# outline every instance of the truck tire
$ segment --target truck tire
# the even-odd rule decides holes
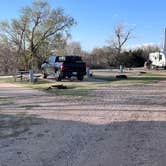
[[[84,77],[83,75],[79,75],[78,77],[77,75],[77,79],[80,81],[81,81],[85,78]]]
[[[56,73],[56,81],[61,81],[62,79],[59,69]]]

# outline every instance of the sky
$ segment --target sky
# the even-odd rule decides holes
[[[102,47],[108,45],[108,41],[113,35],[115,25],[121,23],[126,27],[134,29],[133,34],[133,38],[127,43],[126,47],[131,47],[140,45],[145,44],[155,44],[162,45],[163,40],[164,36],[164,27],[166,27],[166,16],[165,12],[166,0],[47,0],[53,9],[54,8],[60,7],[64,9],[66,13],[70,15],[76,19],[77,25],[71,28],[72,39],[71,40],[79,42],[84,50],[89,51],[96,47]],[[32,3],[32,0],[1,0],[0,11],[0,20],[9,20],[12,18],[17,18],[19,15],[21,7],[29,5]]]

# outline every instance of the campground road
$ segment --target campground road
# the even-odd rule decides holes
[[[107,87],[95,90],[89,92],[89,96],[81,98],[77,97],[74,98],[70,97],[56,96],[43,92],[8,83],[0,83],[0,166],[166,166],[166,82],[163,81],[152,85],[140,86],[115,86]]]

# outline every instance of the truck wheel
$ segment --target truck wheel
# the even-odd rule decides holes
[[[61,71],[57,71],[56,74],[56,81],[61,81],[62,79],[60,72]]]
[[[77,79],[81,81],[85,78],[84,77],[83,75],[79,75],[81,76],[77,76]]]

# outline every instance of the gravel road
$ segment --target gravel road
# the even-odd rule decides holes
[[[49,94],[35,90],[30,89],[7,83],[7,84],[0,83],[0,166],[166,166],[166,82],[162,81],[153,85],[143,86],[113,86],[99,89],[89,92],[89,97],[79,98],[53,96]]]

